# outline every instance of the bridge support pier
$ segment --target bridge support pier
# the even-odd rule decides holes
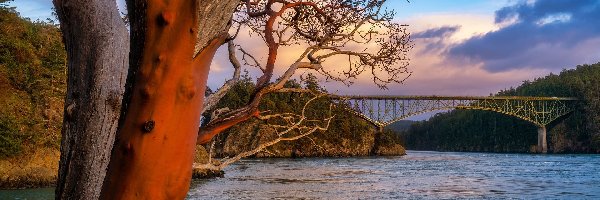
[[[537,152],[539,153],[543,153],[543,154],[547,153],[547,145],[546,136],[547,134],[546,127],[544,126],[540,127],[538,127],[538,137]]]

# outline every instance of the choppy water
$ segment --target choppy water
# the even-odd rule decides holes
[[[511,199],[600,199],[600,155],[549,155],[430,152],[409,151],[406,157],[329,158],[291,159],[253,159],[240,161],[226,169],[225,178],[197,181],[192,184],[188,199],[408,199]],[[0,199],[53,199],[53,189],[0,191]]]
[[[427,152],[409,151],[407,156],[402,157],[342,158],[286,159],[259,159],[245,160],[229,167],[224,178],[194,182],[189,193],[189,199],[396,199],[400,198],[419,199],[454,199],[458,198],[481,199],[515,198],[522,199],[600,199],[600,155],[549,155]]]

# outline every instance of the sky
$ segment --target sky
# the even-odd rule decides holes
[[[600,61],[600,24],[595,21],[600,18],[600,1],[596,0],[414,0],[388,0],[385,7],[396,11],[395,22],[409,25],[414,47],[409,54],[411,76],[402,84],[393,84],[388,86],[388,90],[381,90],[373,83],[368,75],[362,76],[350,87],[335,82],[325,83],[329,91],[341,94],[386,95],[489,95],[503,89],[520,85],[523,81],[545,76],[550,73],[558,73],[564,69],[571,69],[580,64],[592,64]],[[17,0],[9,4],[16,7],[20,14],[33,20],[51,18],[52,6],[50,0]],[[220,48],[214,59],[208,85],[214,89],[218,87],[231,76],[232,69],[227,59],[225,48]],[[277,65],[288,66],[298,52],[288,48],[278,59]],[[251,37],[242,37],[240,43],[250,45],[250,49],[255,52],[265,52],[260,42],[250,41]],[[118,1],[119,7],[123,8],[123,3]]]

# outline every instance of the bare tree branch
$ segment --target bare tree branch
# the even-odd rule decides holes
[[[269,147],[274,145],[282,141],[294,141],[305,137],[317,131],[326,131],[329,127],[331,122],[334,117],[331,113],[332,105],[330,104],[329,116],[323,119],[309,119],[306,115],[306,110],[311,103],[317,99],[327,96],[326,94],[320,94],[315,96],[306,102],[300,114],[292,113],[282,113],[262,116],[262,115],[256,117],[266,122],[267,122],[269,126],[277,131],[277,137],[269,142],[263,143],[252,149],[241,153],[231,158],[226,158],[221,161],[219,165],[215,165],[209,162],[208,164],[195,164],[193,168],[201,168],[215,170],[221,170],[233,163],[243,158],[254,155],[259,152],[264,151]],[[269,124],[274,119],[283,119],[282,124]]]
[[[235,54],[235,45],[232,41],[228,41],[228,49],[229,59],[234,69],[233,77],[224,83],[222,87],[218,89],[218,91],[210,95],[205,99],[203,107],[202,112],[203,113],[214,108],[220,100],[230,89],[232,87],[239,81],[241,69],[241,65],[237,58]]]

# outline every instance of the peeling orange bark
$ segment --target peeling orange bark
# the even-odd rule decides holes
[[[235,125],[245,121],[251,118],[252,117],[258,116],[260,112],[256,107],[252,112],[248,112],[251,114],[244,114],[239,117],[233,118],[229,120],[227,120],[215,126],[211,126],[204,128],[200,128],[198,132],[197,144],[200,145],[206,144],[211,141],[212,138],[223,131],[226,130]]]
[[[193,158],[206,82],[211,61],[217,49],[224,41],[225,37],[216,38],[194,58],[192,58],[197,30],[197,2],[192,0],[173,0],[166,2],[154,0],[148,2],[146,10],[147,27],[142,60],[134,83],[131,100],[121,128],[118,133],[101,197],[103,199],[183,199],[186,195],[190,185]]]

